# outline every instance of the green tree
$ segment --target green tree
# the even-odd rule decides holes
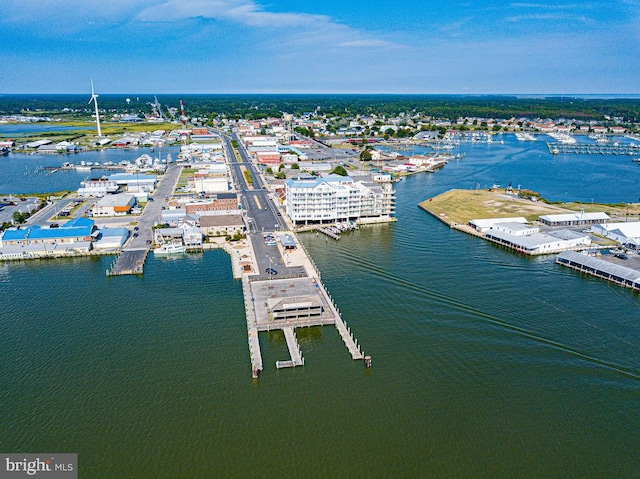
[[[338,164],[331,172],[332,174],[336,174],[342,176],[348,176],[348,174],[346,170],[343,166],[339,165]]]
[[[291,167],[291,169],[299,170],[300,168],[298,164],[299,163],[293,163]]]

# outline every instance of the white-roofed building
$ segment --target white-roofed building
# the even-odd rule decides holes
[[[330,224],[336,222],[356,221],[363,222],[392,221],[395,210],[395,199],[390,176],[382,175],[376,182],[371,176],[355,178],[347,176],[331,175],[322,178],[290,179],[285,182],[286,194],[286,213],[296,225],[321,224]]]
[[[567,250],[585,249],[591,245],[591,240],[589,234],[582,233],[578,233],[568,230],[563,230],[545,233],[540,233],[524,236],[518,236],[502,231],[492,229],[486,233],[486,238],[494,242],[508,247],[529,255],[549,254],[561,252]]]
[[[131,210],[136,201],[135,196],[130,194],[116,194],[112,195],[108,195],[97,201],[93,208],[93,217],[118,216],[123,216],[131,213]]]
[[[605,212],[577,212],[575,213],[559,214],[539,216],[539,221],[544,224],[550,226],[574,226],[589,225],[599,223],[605,223],[611,219]]]
[[[621,222],[619,223],[614,223],[598,224],[591,226],[591,231],[602,236],[612,239],[620,244],[627,245],[640,246],[640,222]]]
[[[522,224],[526,225],[528,223],[525,217],[509,217],[507,218],[496,218],[480,219],[476,219],[469,221],[469,225],[475,229],[480,232],[485,233],[490,230],[496,225],[503,223],[515,223]]]

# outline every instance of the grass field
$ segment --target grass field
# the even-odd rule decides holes
[[[448,223],[466,224],[473,219],[516,217],[524,216],[528,221],[537,220],[540,215],[571,213],[578,211],[582,208],[586,211],[605,211],[612,217],[623,220],[628,217],[626,205],[620,206],[572,203],[559,205],[519,198],[502,190],[495,190],[490,192],[485,190],[452,190],[420,203],[420,207]],[[640,205],[632,203],[629,207],[629,221],[640,212]]]

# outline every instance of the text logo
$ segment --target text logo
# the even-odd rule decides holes
[[[56,454],[45,453],[41,454],[0,454],[0,479],[38,478],[49,479],[77,479],[77,454]]]

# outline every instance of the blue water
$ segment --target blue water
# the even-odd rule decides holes
[[[566,191],[570,197],[590,196],[598,183],[589,169],[582,172],[587,181],[567,180],[565,190],[557,190],[562,181],[529,173],[526,167],[537,168],[540,162],[582,171],[583,160],[573,156],[538,159],[540,144],[464,146],[467,156],[434,174],[416,174],[396,184],[398,223],[362,228],[335,241],[313,233],[299,235],[322,272],[323,280],[373,365],[370,371],[351,359],[334,328],[315,328],[296,331],[305,359],[305,367],[276,371],[275,360],[287,359],[287,345],[281,332],[260,335],[265,369],[259,380],[251,380],[241,283],[232,279],[229,256],[218,250],[177,260],[147,259],[144,277],[104,277],[112,257],[0,264],[0,449],[10,452],[58,451],[79,453],[81,477],[128,478],[224,477],[517,478],[632,478],[640,472],[640,294],[556,265],[551,257],[527,258],[449,228],[417,207],[418,202],[447,189],[516,181],[547,196]],[[626,193],[607,189],[625,179],[612,177],[597,190],[604,197],[627,201]],[[626,167],[616,162],[612,174]],[[532,153],[520,154],[518,146]]]
[[[45,123],[35,123],[31,124],[0,124],[0,137],[8,138],[13,137],[22,136],[25,134],[41,132],[61,132],[78,130],[78,126],[56,126],[55,124]],[[89,127],[88,123],[87,127]]]
[[[148,148],[142,148],[126,150],[122,149],[107,149],[96,151],[91,151],[75,154],[37,154],[11,153],[7,156],[0,156],[0,194],[15,194],[26,193],[55,192],[64,190],[75,191],[80,187],[80,182],[90,177],[92,178],[113,173],[105,170],[78,171],[74,170],[61,170],[49,175],[42,167],[59,166],[66,162],[78,164],[82,161],[102,164],[109,162],[118,163],[125,160],[131,162],[143,154],[148,154],[154,158],[159,157],[165,160],[168,153],[175,160],[180,147],[168,147],[152,151]]]
[[[640,165],[632,161],[633,157],[622,155],[549,155],[544,135],[534,142],[518,142],[513,135],[498,135],[504,139],[504,143],[481,144],[463,143],[452,153],[463,153],[467,156],[460,160],[452,160],[441,172],[455,177],[455,188],[475,189],[478,185],[482,188],[488,188],[495,184],[505,187],[511,183],[514,188],[520,187],[538,192],[545,198],[552,201],[570,201],[612,203],[640,201]],[[427,185],[433,185],[433,189],[426,192],[427,196],[434,196],[453,186],[449,183],[444,183],[438,178],[439,172],[430,180],[426,180]],[[413,151],[417,154],[425,154],[433,150],[416,147]]]

